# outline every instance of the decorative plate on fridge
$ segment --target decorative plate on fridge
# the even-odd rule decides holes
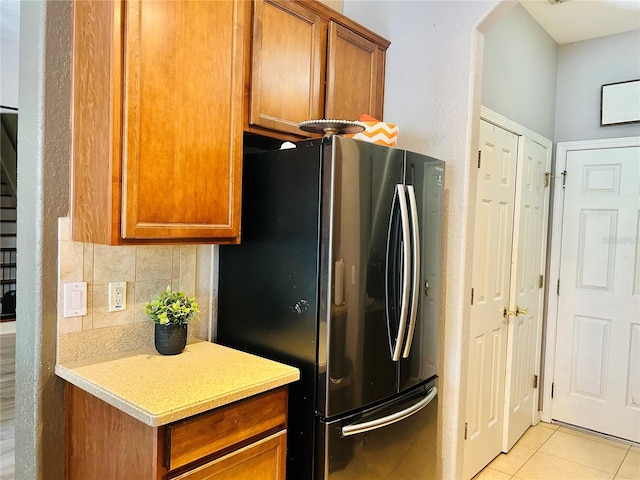
[[[329,119],[321,119],[317,120],[309,120],[298,123],[298,128],[304,131],[312,133],[323,133],[326,138],[337,134],[353,134],[361,132],[366,129],[366,125],[358,121],[353,121]]]

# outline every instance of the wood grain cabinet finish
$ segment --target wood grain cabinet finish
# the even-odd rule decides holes
[[[246,131],[270,135],[269,130],[287,134],[306,135],[296,127],[299,122],[310,119],[331,118],[356,120],[362,112],[382,119],[383,111],[385,57],[389,42],[319,2],[311,0],[253,0],[250,74],[247,87],[249,103]]]
[[[319,118],[323,115],[324,95],[324,75],[327,25],[320,17],[300,4],[289,1],[270,1],[256,0],[254,4],[251,73],[251,90],[250,123],[270,129],[297,134],[301,133],[297,126],[300,121],[311,118]]]
[[[138,480],[191,479],[284,480],[286,459],[287,390],[284,386],[165,426],[153,427],[143,423],[72,384],[66,383],[66,480],[112,480],[128,478]]]
[[[122,1],[76,0],[73,9],[71,193],[70,211],[73,240],[107,244],[190,241],[236,243],[240,234],[242,143],[242,112],[244,72],[244,30],[249,6],[243,0],[187,1],[126,0]]]
[[[192,470],[176,477],[170,477],[176,480],[272,480],[285,479],[286,448],[286,435],[283,431],[273,435]]]
[[[362,112],[382,120],[383,108],[383,99],[385,52],[374,42],[331,20],[329,24],[328,58],[327,62],[325,118],[356,120]]]

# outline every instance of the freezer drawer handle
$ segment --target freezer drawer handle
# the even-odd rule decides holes
[[[403,410],[388,416],[373,420],[361,423],[344,426],[341,430],[341,435],[344,437],[358,434],[385,427],[394,423],[396,423],[418,412],[428,405],[437,395],[437,387],[430,387],[430,389],[424,398],[413,405]]]

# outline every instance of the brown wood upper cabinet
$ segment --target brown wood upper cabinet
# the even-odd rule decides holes
[[[244,30],[249,6],[243,0],[193,1],[188,2],[135,0],[116,1],[82,0],[73,4],[71,196],[70,214],[73,240],[107,244],[202,242],[237,243],[240,233],[242,142],[242,113],[244,70]]]
[[[306,135],[296,127],[303,120],[326,118],[356,120],[364,112],[382,120],[383,109],[385,57],[389,42],[317,1],[295,0],[254,0],[253,27],[251,41],[252,52],[248,91],[249,95],[248,119],[244,130],[257,133],[270,134],[263,129],[297,135]]]

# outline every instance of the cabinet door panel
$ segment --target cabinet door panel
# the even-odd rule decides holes
[[[282,2],[257,0],[254,4],[252,69],[251,80],[251,101],[249,119],[250,124],[275,130],[297,134],[303,133],[296,127],[298,123],[304,120],[322,118],[324,101],[323,77],[326,42],[326,24],[315,14],[292,2]]]
[[[125,87],[124,110],[122,237],[126,239],[237,237],[239,233],[242,131],[242,73],[243,69],[242,26],[244,16],[239,11],[244,3],[229,0],[176,2],[172,1],[143,2],[133,0],[126,2],[125,33]]]
[[[361,113],[366,113],[382,120],[382,111],[384,64],[384,53],[377,45],[345,27],[334,22],[329,23],[329,42],[327,66],[327,93],[325,113],[326,118],[357,120]]]
[[[236,451],[177,477],[171,477],[175,480],[284,480],[285,476],[286,450],[286,431],[281,431],[271,436],[256,442]]]

